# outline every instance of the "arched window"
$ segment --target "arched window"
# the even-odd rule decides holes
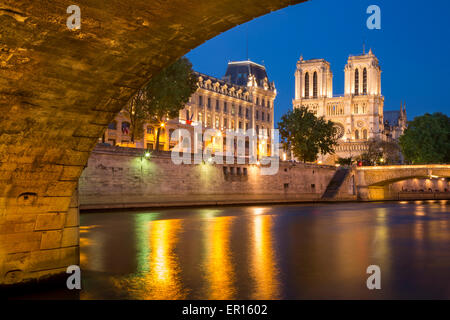
[[[309,75],[308,71],[305,75],[305,98],[308,98],[309,96]]]
[[[317,72],[314,72],[313,77],[313,97],[316,98],[317,98],[318,94],[317,81]]]
[[[359,131],[357,130],[355,130],[355,139],[358,140],[359,140]]]
[[[355,91],[354,89],[355,95],[359,95],[359,72],[357,68],[355,71]]]
[[[367,70],[368,69],[364,68],[363,73],[363,93],[364,95],[367,94]]]
[[[366,140],[367,140],[368,136],[367,138],[367,129],[364,129],[363,132],[363,139]]]

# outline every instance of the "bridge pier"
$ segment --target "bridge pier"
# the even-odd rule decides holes
[[[78,192],[77,188],[71,197],[45,197],[41,200],[32,194],[19,197],[17,210],[9,210],[3,218],[0,228],[0,285],[7,285],[27,282],[31,280],[40,280],[64,273],[68,265],[79,265],[79,213]],[[42,202],[46,202],[45,211],[42,210]]]

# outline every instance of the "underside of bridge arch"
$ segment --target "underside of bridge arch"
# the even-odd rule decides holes
[[[195,0],[150,1],[146,0],[79,0],[75,1],[61,0],[0,0],[0,247],[0,284],[16,283],[64,272],[66,266],[79,263],[78,228],[78,208],[76,193],[77,182],[91,151],[108,124],[137,90],[150,78],[164,67],[205,41],[237,25],[270,12],[305,0]],[[81,29],[70,31],[66,25],[68,6],[77,4],[81,10]]]
[[[427,175],[423,174],[423,173],[408,175],[401,176],[384,180],[378,181],[375,183],[370,184],[366,186],[367,190],[367,200],[399,200],[399,193],[391,189],[392,185],[398,182],[412,180],[414,179],[425,180],[442,179],[440,178],[450,179],[450,165],[448,170],[442,171],[437,175],[432,175],[431,179],[429,174]],[[415,195],[419,198],[423,197],[423,195],[417,194]],[[449,195],[442,195],[446,198]],[[412,199],[415,194],[411,194]]]

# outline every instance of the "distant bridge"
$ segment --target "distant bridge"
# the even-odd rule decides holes
[[[393,166],[358,167],[356,170],[356,179],[355,183],[357,189],[358,199],[363,200],[382,200],[394,198],[394,195],[390,193],[389,185],[398,181],[406,180],[415,178],[419,179],[450,178],[450,165],[395,165]]]

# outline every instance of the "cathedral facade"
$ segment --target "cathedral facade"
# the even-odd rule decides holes
[[[304,105],[317,116],[322,116],[327,120],[333,121],[336,125],[339,144],[334,155],[321,155],[319,160],[324,163],[334,164],[337,158],[354,158],[368,150],[368,139],[383,140],[396,139],[406,127],[406,112],[402,104],[400,112],[396,113],[399,119],[390,119],[391,123],[387,123],[384,118],[384,98],[381,92],[381,69],[378,59],[370,49],[369,53],[355,56],[350,56],[345,67],[345,83],[344,94],[338,95],[333,94],[333,76],[329,62],[323,59],[317,59],[305,60],[301,57],[297,64],[295,75],[295,98],[293,102],[294,109]]]

